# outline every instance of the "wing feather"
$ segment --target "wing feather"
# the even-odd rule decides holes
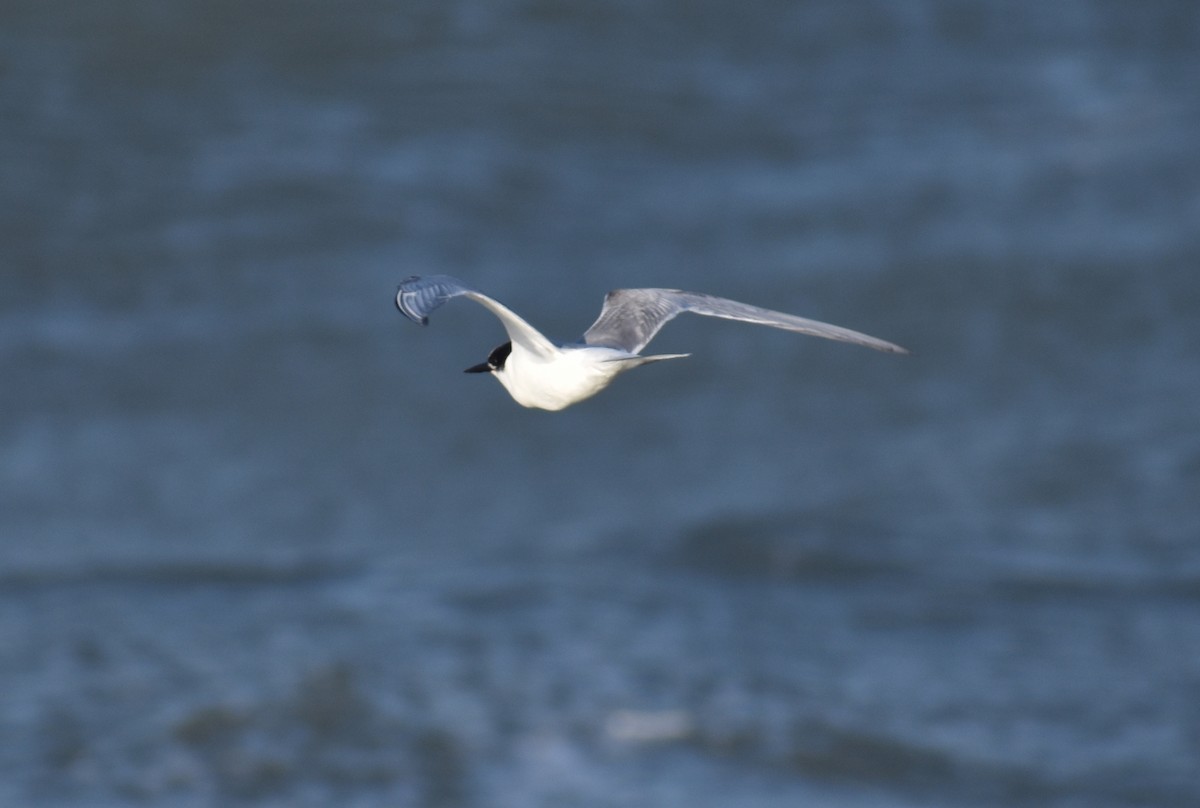
[[[549,356],[556,350],[555,346],[544,336],[520,317],[497,301],[466,285],[457,279],[447,275],[435,275],[425,277],[411,276],[400,283],[395,296],[395,304],[399,311],[415,323],[427,325],[429,314],[449,300],[461,296],[471,299],[489,309],[502,323],[511,341],[538,355]]]
[[[601,345],[638,353],[650,342],[663,326],[679,314],[686,312],[768,326],[803,334],[851,343],[887,352],[908,353],[905,349],[897,345],[847,328],[710,295],[669,289],[623,289],[610,292],[606,297],[600,316],[584,335],[584,343],[591,345]]]

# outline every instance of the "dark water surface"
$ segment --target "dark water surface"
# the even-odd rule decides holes
[[[1200,800],[1200,6],[1190,2],[382,2],[9,1],[0,6],[0,797],[2,805],[539,806],[1195,806]],[[558,415],[521,410],[489,379],[460,374],[503,339],[494,318],[467,302],[444,308],[425,331],[404,322],[390,302],[402,276],[451,272],[496,295],[555,337],[576,338],[610,287],[657,284],[713,292],[858,328],[911,347],[908,358],[699,318],[677,320],[653,345],[694,358],[638,370],[599,397]]]

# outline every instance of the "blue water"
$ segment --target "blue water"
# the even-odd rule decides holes
[[[1192,3],[716,2],[134,2],[95,4],[15,0],[0,9],[0,805],[531,806],[1189,806],[1200,804],[1200,219],[1200,11]],[[498,297],[555,338],[577,338],[610,288],[653,284],[716,293],[853,327],[910,347],[908,358],[696,317],[672,322],[652,347],[694,357],[637,370],[591,401],[557,414],[521,410],[492,379],[461,374],[504,338],[486,310],[456,301],[418,330],[391,308],[399,278],[452,273]]]

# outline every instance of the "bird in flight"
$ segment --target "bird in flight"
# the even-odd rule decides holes
[[[903,354],[908,352],[898,345],[842,327],[705,294],[666,289],[621,289],[608,292],[599,316],[577,343],[555,344],[501,303],[447,275],[413,276],[401,282],[394,297],[398,310],[415,323],[426,326],[429,314],[452,298],[463,296],[486,307],[500,320],[510,339],[490,352],[487,361],[466,369],[466,373],[491,373],[520,406],[557,411],[587,399],[604,389],[621,373],[648,363],[689,356],[685,354],[640,355],[642,350],[668,321],[685,312],[751,323],[864,346],[887,352]]]

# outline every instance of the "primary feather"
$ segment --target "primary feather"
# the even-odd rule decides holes
[[[585,344],[620,348],[638,354],[671,319],[684,312],[763,325],[809,335],[856,344],[887,352],[908,353],[900,346],[850,329],[710,295],[679,290],[646,288],[614,290],[607,295],[600,316],[584,335]]]

